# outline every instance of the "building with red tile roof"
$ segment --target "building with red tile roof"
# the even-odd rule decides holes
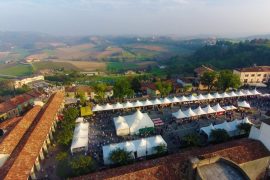
[[[42,111],[42,112],[37,115],[38,121],[35,127],[27,139],[24,146],[16,158],[5,177],[5,179],[28,179],[30,175],[34,180],[35,176],[35,169],[39,170],[40,168],[39,160],[44,158],[43,152],[47,150],[47,144],[50,143],[50,138],[52,138],[52,132],[55,130],[58,112],[63,108],[64,102],[64,92],[59,91],[52,96],[46,106]]]
[[[170,179],[171,180],[185,179],[189,179],[191,173],[190,170],[191,166],[190,162],[190,158],[194,157],[198,157],[200,159],[213,158],[218,156],[226,158],[236,163],[247,172],[251,179],[256,179],[259,175],[265,171],[266,167],[268,167],[270,158],[270,153],[266,148],[261,142],[249,139],[242,139],[240,140],[234,140],[226,143],[215,145],[211,145],[207,147],[199,148],[195,148],[183,151],[179,153],[155,159],[144,161],[129,165],[110,169],[94,173],[79,177],[73,178],[80,180],[86,180],[92,179],[96,180],[101,179],[108,179],[112,180],[125,179],[140,179],[155,180],[159,179],[164,180]],[[259,163],[261,167],[256,167]]]
[[[194,72],[196,77],[200,77],[206,72],[211,72],[215,71],[211,68],[204,65],[203,65],[199,67],[195,69],[194,68]]]

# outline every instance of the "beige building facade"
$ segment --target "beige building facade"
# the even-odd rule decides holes
[[[250,67],[246,68],[236,69],[234,70],[234,74],[238,74],[240,77],[241,82],[244,84],[254,84],[267,83],[270,79],[270,66],[257,66],[253,67]]]

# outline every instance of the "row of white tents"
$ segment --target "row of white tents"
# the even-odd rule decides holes
[[[172,112],[172,116],[176,118],[176,119],[180,119],[194,117],[208,114],[212,114],[221,112],[225,112],[225,111],[237,109],[237,108],[232,105],[230,106],[226,106],[222,108],[218,102],[216,105],[211,107],[212,106],[208,105],[202,109],[200,105],[198,108],[192,110],[191,108],[186,109],[188,110],[182,111],[180,108],[177,112],[173,113]]]
[[[89,123],[85,123],[80,120],[82,119],[78,119],[76,120],[81,121],[77,124],[76,124],[74,132],[73,137],[71,148],[71,153],[73,153],[77,151],[81,151],[84,150],[86,152],[88,149],[88,141],[89,127]]]
[[[114,123],[116,130],[116,134],[119,136],[131,135],[138,134],[140,129],[152,127],[154,127],[154,123],[153,122],[150,118],[147,113],[142,113],[141,111],[137,110],[134,114],[126,116],[119,116],[115,118],[114,119]]]
[[[114,162],[111,162],[110,157],[111,152],[119,148],[119,149],[123,149],[129,152],[131,152],[132,157],[134,158],[143,157],[149,155],[151,155],[157,153],[155,147],[162,145],[166,145],[164,146],[167,147],[167,144],[162,137],[162,136],[159,135],[151,137],[145,138],[144,138],[137,140],[130,141],[114,144],[103,146],[103,156],[104,164],[111,164]]]
[[[114,110],[132,108],[150,106],[160,105],[164,105],[174,103],[179,103],[188,102],[199,101],[226,98],[249,96],[259,95],[262,94],[255,89],[253,90],[245,90],[235,91],[237,92],[232,91],[228,93],[227,92],[221,93],[216,92],[216,93],[211,94],[209,93],[205,95],[200,94],[195,96],[193,95],[177,97],[169,98],[170,97],[162,98],[157,98],[153,100],[149,100],[141,101],[137,100],[136,102],[131,102],[127,101],[126,103],[121,103],[111,104],[107,103],[106,105],[95,105],[92,110],[93,112],[110,110]]]
[[[209,126],[200,128],[200,132],[204,132],[208,137],[209,138],[211,134],[212,130],[221,129],[223,129],[227,131],[230,136],[234,136],[237,135],[238,128],[237,128],[239,124],[243,123],[247,123],[252,124],[247,117],[241,120],[237,120],[237,119],[233,121],[229,122],[225,121],[223,123],[215,125],[211,124]]]

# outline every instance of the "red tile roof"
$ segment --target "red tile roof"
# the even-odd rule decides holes
[[[221,144],[215,145],[211,145],[207,147],[201,148],[196,148],[189,150],[184,150],[183,152],[171,155],[156,159],[145,161],[140,162],[126,166],[106,170],[99,172],[94,173],[79,177],[73,178],[78,180],[101,179],[110,179],[114,180],[123,179],[133,179],[137,180],[144,179],[150,180],[163,179],[168,179],[172,180],[177,179],[186,179],[187,175],[187,171],[190,157],[198,156],[202,158],[206,158],[215,156],[219,155],[229,159],[239,164],[247,162],[265,157],[270,156],[269,152],[261,142],[249,139],[242,139],[240,140],[236,140]]]
[[[31,125],[35,119],[35,118],[41,109],[41,107],[40,106],[36,106],[29,111],[26,114],[21,120],[14,128],[3,140],[0,144],[0,154],[11,154],[12,152],[20,141],[23,136],[28,129]]]
[[[22,117],[16,117],[14,118],[5,120],[5,121],[0,123],[0,129],[5,129],[9,128],[9,127],[14,125],[15,124],[22,119],[20,118]]]
[[[194,72],[201,76],[202,75],[206,72],[210,72],[214,71],[214,70],[206,66],[202,65],[202,66],[195,69]]]
[[[236,70],[240,72],[270,72],[270,66],[255,66],[253,67],[242,68],[236,69]]]
[[[55,120],[55,117],[64,99],[64,93],[62,92],[58,92],[52,96],[44,110],[42,110],[42,113],[37,116],[38,120],[38,121],[34,129],[31,133],[24,146],[18,155],[8,172],[5,177],[5,179],[12,179],[10,180],[19,179],[27,179],[30,175],[31,170],[34,165],[35,162],[39,155],[41,149],[44,143],[48,136],[50,130]]]

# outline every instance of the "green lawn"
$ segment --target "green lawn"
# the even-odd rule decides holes
[[[33,74],[33,70],[32,66],[28,65],[19,64],[9,67],[1,69],[0,70],[0,74],[4,75],[17,76],[27,76]]]
[[[111,72],[116,72],[123,71],[131,69],[134,69],[138,67],[139,66],[134,63],[117,62],[110,62],[108,63],[107,64],[107,70]]]

